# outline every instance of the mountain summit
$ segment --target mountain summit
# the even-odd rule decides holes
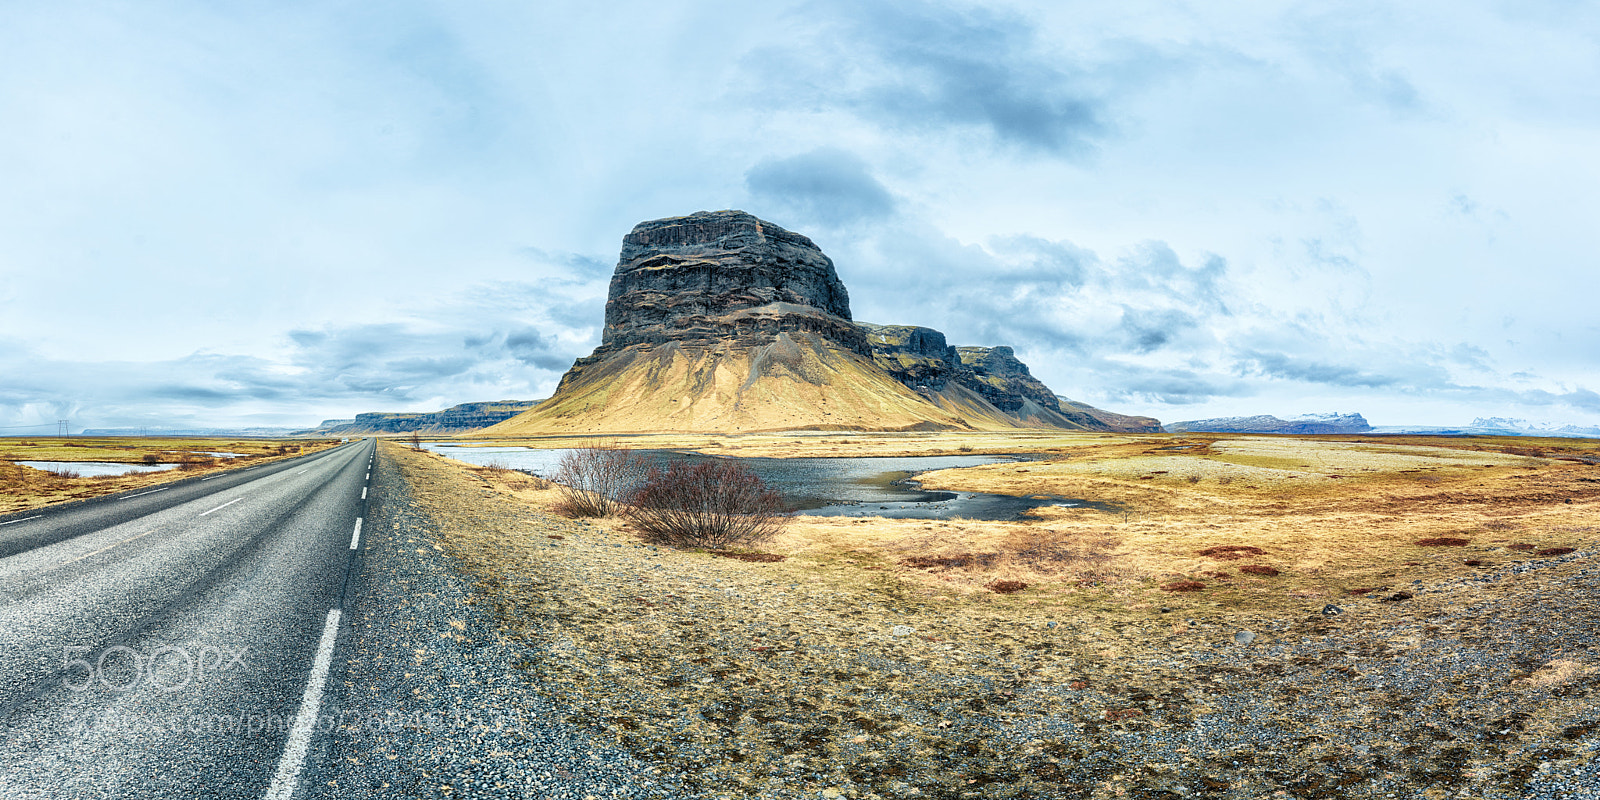
[[[484,431],[496,435],[572,432],[734,432],[795,429],[926,430],[991,430],[1034,427],[1097,430],[1124,429],[1074,407],[1066,409],[1008,348],[956,348],[934,329],[854,323],[848,294],[829,258],[808,238],[741,211],[720,211],[642,222],[627,235],[610,285],[601,344],[590,356],[575,361],[552,397],[534,409]],[[1158,430],[1159,422],[1127,417],[1138,430]]]

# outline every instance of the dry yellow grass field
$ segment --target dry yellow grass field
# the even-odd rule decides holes
[[[558,489],[518,472],[460,464],[436,455],[389,450],[437,527],[437,539],[492,602],[508,632],[541,648],[527,679],[580,710],[572,716],[704,786],[751,798],[798,783],[842,797],[1053,797],[1200,796],[1520,796],[1532,776],[1585,763],[1580,740],[1594,730],[1593,556],[1600,533],[1600,441],[1232,436],[828,436],[716,437],[726,451],[818,455],[859,442],[849,455],[980,451],[1033,452],[1043,459],[923,474],[924,486],[1119,502],[1127,513],[1049,507],[1016,522],[799,517],[761,550],[785,558],[766,564],[641,545],[623,520],[563,520]],[[648,436],[615,443],[660,448],[669,439]]]
[[[19,511],[67,501],[95,497],[315,452],[337,445],[337,440],[193,439],[117,437],[81,437],[47,438],[0,438],[0,513]],[[90,477],[67,477],[14,463],[23,461],[127,463],[130,467],[149,464],[178,464],[177,468],[158,472]],[[240,453],[238,458],[217,458],[203,454],[210,452]]]
[[[924,488],[1023,496],[1057,496],[1118,504],[1123,514],[1082,507],[1044,507],[1015,522],[798,517],[765,550],[804,559],[822,569],[889,576],[920,594],[954,599],[981,593],[996,580],[1021,581],[1029,588],[1006,596],[1016,605],[1086,606],[1138,615],[1162,607],[1191,614],[1318,607],[1358,592],[1469,573],[1554,548],[1590,546],[1599,539],[1600,443],[1592,440],[1099,434],[1010,432],[954,433],[751,434],[739,436],[662,435],[608,438],[613,446],[690,449],[709,454],[780,457],[944,455],[959,453],[1028,453],[1041,460],[941,471],[919,476]],[[550,447],[584,446],[595,439],[550,437],[483,442]],[[1463,546],[1421,546],[1418,540],[1465,539]],[[1202,584],[1189,592],[1162,589],[1179,581]],[[554,492],[530,500],[548,508]]]

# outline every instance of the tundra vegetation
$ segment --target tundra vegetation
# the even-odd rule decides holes
[[[648,547],[649,536],[628,513],[577,521],[554,514],[566,499],[563,486],[540,487],[528,476],[453,463],[435,454],[406,454],[400,465],[438,525],[438,538],[491,601],[509,631],[550,653],[528,662],[529,678],[573,704],[579,720],[697,780],[749,797],[780,779],[846,787],[840,796],[941,796],[938,786],[981,786],[985,796],[1098,796],[1177,783],[1226,796],[1267,796],[1285,781],[1407,790],[1514,796],[1541,764],[1575,758],[1600,674],[1595,656],[1572,645],[1571,630],[1592,637],[1593,599],[1565,592],[1600,546],[1600,441],[1417,437],[826,432],[737,436],[658,435],[619,439],[619,447],[694,447],[706,453],[775,456],[1031,453],[1034,459],[922,474],[924,488],[1110,501],[1127,514],[1061,504],[1009,521],[795,517],[756,550],[723,559],[712,552]],[[1200,734],[1242,714],[1297,743],[1259,763]],[[1190,735],[1193,749],[1166,755],[1142,746]],[[1385,759],[1386,773],[1370,773],[1351,741]],[[1389,673],[1405,677],[1407,697],[1389,696],[1398,684],[1373,681]],[[495,442],[563,447],[573,438]],[[1403,711],[1369,720],[1348,714],[1392,707]],[[1245,696],[1254,704],[1247,713],[1227,704]],[[992,731],[1028,731],[1014,743]],[[1080,737],[1053,732],[1064,719]]]
[[[123,437],[0,438],[0,513],[19,511],[71,500],[83,499],[150,486],[245,465],[265,463],[337,446],[337,440],[320,439],[288,440],[208,438]],[[24,461],[43,462],[92,462],[127,463],[130,470],[160,464],[177,465],[166,471],[87,477],[69,466],[50,471],[36,469],[16,463]],[[240,454],[232,458],[209,455],[217,452]]]

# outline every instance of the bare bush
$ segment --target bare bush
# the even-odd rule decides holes
[[[699,547],[721,550],[760,543],[774,536],[789,519],[780,495],[768,489],[760,478],[743,465],[730,459],[715,459],[695,464],[681,462],[672,464],[665,470],[653,469],[643,484],[631,497],[627,516],[644,534],[647,541],[679,547]]]
[[[561,486],[564,498],[560,509],[573,517],[606,517],[619,513],[630,495],[638,489],[650,473],[647,461],[640,455],[623,448],[593,447],[576,449],[563,455],[552,477]]]

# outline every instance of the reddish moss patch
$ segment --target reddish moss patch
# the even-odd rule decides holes
[[[1387,587],[1368,587],[1366,588],[1355,588],[1346,590],[1346,593],[1350,595],[1362,595],[1377,591],[1382,591]]]
[[[1556,547],[1552,548],[1548,548],[1537,551],[1536,555],[1543,556],[1556,556],[1563,555],[1575,552],[1575,548],[1569,547]]]
[[[928,569],[937,568],[957,568],[973,566],[984,567],[991,566],[998,557],[999,553],[972,553],[968,552],[939,556],[915,556],[902,560],[900,564],[908,567]]]
[[[1515,544],[1507,545],[1507,549],[1519,551],[1531,551],[1536,549],[1536,545],[1525,543],[1519,543]]]
[[[1164,591],[1173,592],[1193,592],[1205,589],[1205,584],[1195,581],[1177,581],[1159,587]]]
[[[1465,565],[1475,567],[1488,565],[1490,563],[1485,561],[1476,559],[1463,561]]]
[[[1206,548],[1196,552],[1200,555],[1222,560],[1231,560],[1242,559],[1249,555],[1263,555],[1267,552],[1256,546],[1233,545],[1221,545]]]
[[[1270,576],[1277,576],[1281,574],[1279,570],[1273,567],[1264,565],[1246,565],[1239,568],[1240,572],[1257,575]]]
[[[1138,708],[1129,708],[1125,709],[1112,709],[1105,712],[1105,719],[1112,721],[1118,721],[1129,718],[1143,715],[1143,710]]]
[[[708,551],[716,556],[755,563],[771,563],[784,561],[786,556],[771,553],[726,551]]]
[[[1013,580],[995,580],[984,587],[995,593],[1007,594],[1017,592],[1025,589],[1029,586],[1025,582]]]
[[[547,539],[558,540],[564,540],[565,537],[561,535],[547,535]]]
[[[1415,544],[1419,546],[1464,546],[1468,544],[1469,540],[1461,538],[1449,537],[1436,537],[1416,541]]]

